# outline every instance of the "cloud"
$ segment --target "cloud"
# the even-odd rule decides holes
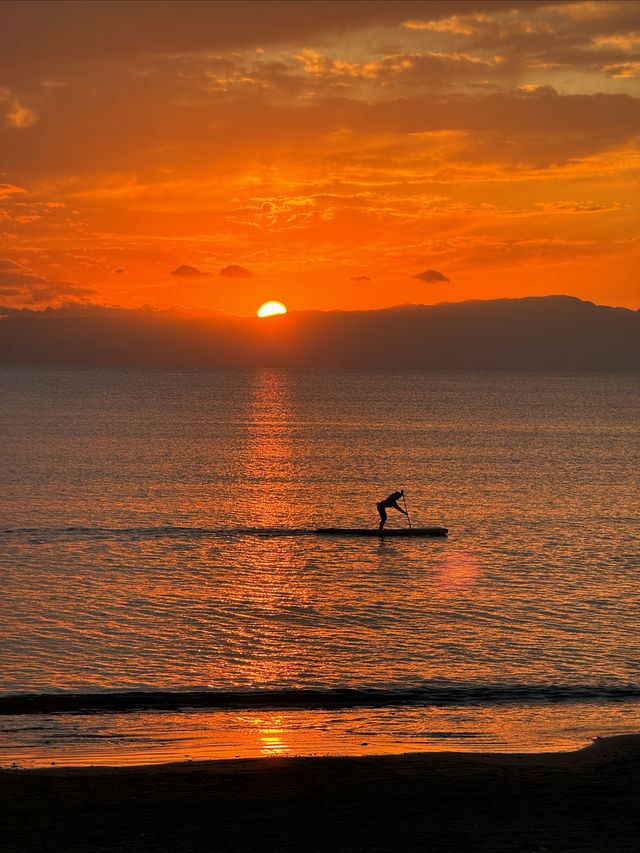
[[[347,2],[301,2],[250,0],[242,3],[226,0],[211,3],[165,0],[154,4],[152,16],[146,3],[88,3],[82,4],[59,2],[52,4],[55,14],[43,14],[39,3],[3,3],[4,26],[0,30],[0,50],[7,78],[63,79],[59,72],[80,63],[109,60],[116,62],[138,56],[197,54],[292,42],[307,43],[311,40],[346,33],[357,27],[398,26],[405,20],[428,15],[432,19],[492,10],[533,9],[546,4],[549,0],[401,0],[369,3]]]
[[[0,272],[0,285],[8,286],[23,285],[39,285],[47,281],[44,278],[21,271],[10,271],[8,272]],[[15,269],[20,270],[16,265]]]
[[[433,269],[429,269],[421,273],[416,274],[411,277],[429,284],[440,282],[448,282],[451,280],[438,271]]]
[[[534,206],[540,209],[545,213],[560,214],[569,214],[594,213],[617,211],[622,207],[618,202],[599,203],[594,201],[565,201],[558,200],[549,202],[536,202]]]
[[[640,75],[640,62],[626,62],[624,63],[608,65],[604,66],[602,70],[605,75],[615,78],[631,78]]]
[[[633,225],[631,176],[637,166],[640,101],[631,79],[640,66],[638,32],[627,3],[590,5],[554,4],[482,0],[365,3],[259,3],[238,5],[161,2],[149,28],[134,26],[146,17],[141,4],[53,4],[60,13],[49,20],[35,13],[39,4],[5,4],[9,16],[24,24],[0,32],[3,73],[0,92],[0,134],[3,159],[0,177],[0,226],[9,239],[4,255],[22,264],[0,270],[28,274],[32,268],[49,279],[96,286],[102,298],[132,305],[139,299],[249,311],[253,290],[250,270],[227,262],[231,256],[252,264],[257,282],[284,275],[309,300],[372,303],[388,297],[384,282],[399,272],[406,290],[416,292],[409,272],[429,262],[452,273],[451,299],[468,293],[478,273],[463,263],[474,247],[465,242],[448,252],[434,252],[432,242],[461,236],[480,239],[578,237],[609,246],[607,234],[630,235]],[[499,267],[520,253],[555,251],[555,243],[515,245],[491,261]],[[14,101],[39,113],[36,125],[15,130],[28,116],[13,112]],[[15,300],[38,282],[13,283]],[[174,262],[179,257],[192,257],[202,268]],[[213,288],[218,276],[231,280],[231,285]],[[13,126],[2,129],[4,113],[12,114]],[[442,289],[434,280],[423,283],[430,290]],[[355,273],[370,268],[376,277]]]
[[[620,250],[623,244],[607,243],[598,240],[570,239],[559,237],[493,237],[489,235],[477,235],[462,239],[459,244],[455,239],[447,254],[466,270],[477,270],[481,267],[498,268],[519,267],[557,263],[601,256]]]
[[[252,277],[253,273],[247,269],[239,265],[231,264],[220,270],[220,276],[235,279]]]
[[[176,276],[183,277],[189,277],[204,276],[208,274],[200,270],[193,266],[187,264],[183,264],[171,271],[171,274]]]
[[[59,301],[64,297],[74,297],[81,300],[97,293],[95,289],[69,282],[52,280],[36,275],[11,270],[0,272],[0,295],[19,305],[45,303],[55,301]]]
[[[37,122],[38,118],[35,112],[17,101],[14,101],[11,107],[11,112],[7,112],[5,118],[9,127],[22,128],[27,128],[32,126]]]
[[[317,91],[325,95],[332,90],[340,94],[358,92],[364,99],[373,101],[388,100],[392,92],[402,96],[407,88],[423,91],[427,80],[429,91],[454,87],[459,91],[465,82],[475,86],[479,75],[493,77],[502,73],[502,57],[480,57],[458,52],[452,53],[430,51],[426,53],[416,52],[393,53],[366,63],[351,62],[326,56],[307,48],[297,58],[304,63],[305,80],[301,83],[311,92]],[[290,84],[294,78],[295,70],[291,68],[288,79]]]
[[[627,68],[624,74],[609,74],[604,66],[617,66],[627,62],[633,63],[639,57],[623,53],[638,43],[637,14],[633,3],[604,0],[604,2],[559,2],[537,10],[531,7],[516,15],[494,10],[498,14],[486,14],[487,10],[476,10],[446,18],[438,17],[433,20],[403,22],[405,27],[422,30],[433,45],[431,33],[440,34],[449,48],[499,60],[496,73],[504,72],[506,81],[512,81],[516,75],[531,69],[536,73],[549,74],[563,68],[585,69],[611,77],[633,77],[633,68]],[[616,49],[613,54],[593,49],[594,45],[600,48],[611,46]],[[574,90],[571,81],[564,79],[563,84]]]
[[[66,300],[56,307],[48,306],[44,308],[15,307],[6,305],[0,305],[0,315],[5,317],[14,316],[25,316],[46,319],[61,317],[95,317],[118,318],[158,318],[171,315],[172,311],[160,311],[150,306],[145,306],[135,309],[126,309],[116,305],[106,305],[97,303]]]
[[[49,306],[41,308],[17,307],[0,303],[0,317],[11,317],[20,316],[47,319],[62,317],[84,318],[135,319],[153,320],[158,319],[173,319],[178,320],[226,316],[221,312],[217,312],[210,309],[187,309],[176,306],[166,309],[159,309],[149,305],[143,305],[137,308],[125,308],[118,305],[108,305],[100,303],[65,300],[55,307]]]
[[[5,104],[2,110],[4,114],[4,127],[17,128],[30,127],[37,122],[37,115],[33,110],[27,107],[8,89],[2,87],[0,90],[0,102]]]
[[[0,183],[0,199],[4,199],[9,198],[13,195],[17,193],[24,193],[28,192],[24,188],[10,184],[4,183]]]
[[[320,78],[315,89],[305,82],[304,97],[290,96],[274,87],[272,77],[258,78],[250,94],[226,91],[218,99],[205,90],[208,66],[194,62],[175,65],[160,60],[148,76],[135,75],[132,69],[121,69],[108,86],[102,80],[97,95],[89,95],[86,84],[55,91],[56,102],[44,111],[39,124],[25,133],[7,133],[3,143],[3,167],[14,183],[30,186],[45,182],[74,190],[74,208],[86,197],[102,202],[147,197],[156,206],[163,194],[170,198],[182,195],[195,207],[199,195],[210,199],[218,185],[224,194],[228,188],[211,171],[211,161],[223,162],[231,183],[247,172],[247,164],[267,152],[265,161],[290,173],[303,168],[321,153],[329,160],[350,151],[353,161],[370,162],[369,147],[375,140],[357,140],[356,135],[375,134],[390,140],[392,133],[409,152],[416,134],[458,131],[475,135],[469,148],[470,159],[540,165],[555,163],[624,145],[637,136],[640,100],[623,94],[555,94],[540,71],[506,82],[536,88],[532,92],[461,86],[460,81],[499,75],[502,64],[482,59],[480,65],[462,54],[417,57],[410,53],[401,55],[409,64],[397,73],[381,59],[376,64],[378,79],[347,77],[371,88],[364,90],[344,89],[345,75],[333,81],[341,88],[327,88]],[[608,75],[630,74],[634,70],[606,56]],[[444,136],[439,137],[450,160],[461,154]],[[77,137],[94,141],[78,150],[72,143]],[[420,146],[426,155],[439,140],[435,138]],[[205,125],[217,128],[213,135],[200,133]],[[595,49],[589,62],[606,60]],[[120,94],[125,86],[129,96],[124,102]],[[3,187],[0,195],[9,194],[10,187]],[[259,142],[254,127],[261,127]],[[504,74],[516,76],[509,67]]]
[[[0,259],[0,270],[19,270],[21,269],[20,265],[8,259]]]
[[[622,34],[622,33],[606,36],[596,36],[593,40],[595,44],[599,46],[603,44],[610,44],[623,49],[627,49],[631,48],[636,44],[640,44],[640,30],[638,30]]]

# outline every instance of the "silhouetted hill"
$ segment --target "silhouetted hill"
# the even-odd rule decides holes
[[[371,311],[296,312],[264,319],[221,316],[206,318],[159,317],[139,312],[103,316],[58,316],[55,311],[8,316],[0,320],[0,363],[35,364],[286,366],[360,367],[489,368],[520,370],[640,370],[640,311],[599,306],[569,296],[552,296],[440,304],[432,306],[410,305]]]

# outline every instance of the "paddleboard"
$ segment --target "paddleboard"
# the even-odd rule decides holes
[[[442,527],[425,527],[423,528],[414,527],[410,528],[385,528],[381,530],[377,528],[317,528],[314,533],[321,535],[337,535],[364,536],[385,538],[390,537],[414,537],[437,536],[446,536],[449,529]]]

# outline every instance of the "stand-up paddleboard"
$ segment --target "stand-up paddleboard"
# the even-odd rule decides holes
[[[381,530],[377,528],[319,528],[314,531],[316,534],[323,535],[367,536],[384,538],[391,537],[414,537],[437,536],[446,536],[449,529],[442,527],[411,527],[409,528],[385,528]]]

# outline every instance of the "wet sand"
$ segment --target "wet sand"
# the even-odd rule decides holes
[[[7,851],[84,851],[124,851],[128,853],[174,851],[379,851],[465,851],[553,853],[621,853],[640,850],[640,735],[603,739],[578,752],[549,754],[478,754],[446,753],[356,758],[279,758],[189,763],[128,768],[61,768],[0,771],[0,795],[3,805],[2,850]]]

